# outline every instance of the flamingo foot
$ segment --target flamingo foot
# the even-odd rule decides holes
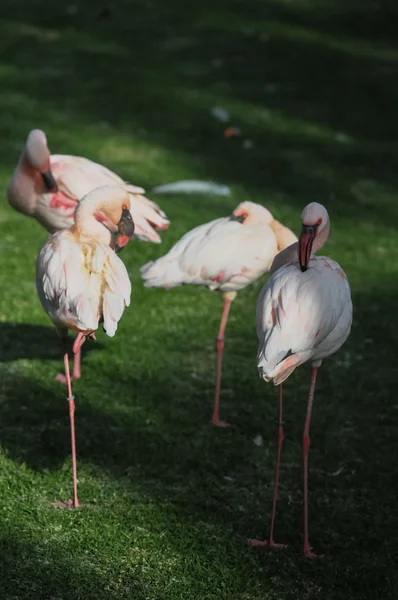
[[[287,545],[283,544],[275,543],[272,539],[270,540],[265,540],[249,539],[248,542],[252,547],[266,547],[270,550],[274,550],[283,549],[287,547]]]
[[[67,502],[59,501],[55,502],[51,502],[51,504],[54,508],[58,508],[63,510],[68,509],[80,508],[86,506],[83,504],[78,503],[76,506],[71,498]]]
[[[311,552],[309,546],[305,546],[303,552],[305,557],[311,559],[317,558],[317,555]]]
[[[67,380],[65,375],[62,373],[60,373],[56,375],[56,380],[64,384],[67,384]],[[80,375],[76,376],[77,375],[73,376],[69,379],[72,381],[76,380],[80,378]]]
[[[217,427],[226,428],[231,426],[232,425],[228,422],[223,420],[216,419],[213,417],[212,421],[211,419],[211,424]]]

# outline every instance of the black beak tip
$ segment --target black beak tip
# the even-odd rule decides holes
[[[51,171],[49,169],[49,171],[41,173],[41,176],[45,185],[46,189],[49,191],[57,191],[58,187],[54,177]]]
[[[300,264],[300,266],[301,272],[305,272],[307,270],[307,266],[303,265]]]
[[[243,223],[245,219],[246,218],[242,215],[237,216],[233,215],[230,217],[230,221],[234,221],[236,222]]]

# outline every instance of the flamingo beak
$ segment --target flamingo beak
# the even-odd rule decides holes
[[[240,223],[244,223],[245,220],[247,216],[247,214],[243,214],[239,215],[232,214],[229,220],[231,221],[235,221]]]
[[[134,233],[135,227],[131,214],[129,210],[125,208],[123,208],[121,219],[118,223],[118,227],[117,238],[116,244],[115,251],[118,252],[129,242]]]
[[[45,185],[46,189],[49,191],[57,191],[58,187],[54,177],[50,169],[48,171],[44,172],[41,173],[41,176]]]
[[[301,233],[298,244],[298,251],[300,268],[302,272],[306,272],[311,257],[312,249],[313,244],[316,236],[317,225],[305,225],[303,224]]]

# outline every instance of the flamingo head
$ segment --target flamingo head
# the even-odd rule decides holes
[[[48,148],[46,136],[42,130],[34,129],[29,134],[26,141],[25,150],[25,156],[30,165],[39,172],[43,180],[45,187],[48,192],[57,190],[57,184],[51,171],[50,162],[50,152]]]
[[[94,215],[98,220],[102,221],[109,230],[115,233],[116,237],[116,244],[115,249],[118,253],[123,247],[127,245],[134,233],[135,227],[131,212],[131,205],[130,198],[126,190],[120,186],[100,186],[88,194],[93,198],[94,207]]]
[[[269,224],[273,221],[273,217],[269,211],[263,206],[249,201],[246,201],[241,203],[236,207],[231,216],[230,220],[239,222],[246,225],[252,225],[258,223],[262,223]]]
[[[118,227],[117,240],[115,249],[117,253],[129,242],[134,233],[135,225],[130,211],[126,204],[122,204],[122,213],[120,218],[118,222]]]
[[[302,272],[306,272],[311,256],[312,252],[320,248],[324,241],[317,243],[320,238],[325,236],[320,236],[321,232],[325,232],[327,238],[329,231],[329,217],[326,208],[322,205],[316,202],[312,202],[305,207],[301,215],[302,229],[298,244],[298,252],[300,268]]]

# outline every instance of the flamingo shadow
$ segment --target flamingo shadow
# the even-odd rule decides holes
[[[5,363],[17,360],[24,359],[59,360],[61,351],[60,341],[54,329],[55,328],[38,325],[25,323],[3,322],[0,325],[0,361]],[[94,349],[103,348],[102,344],[98,343],[94,344],[85,344],[83,352],[90,352]]]

